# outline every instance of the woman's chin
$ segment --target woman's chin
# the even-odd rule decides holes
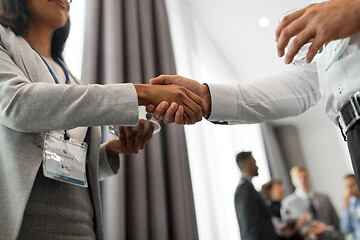
[[[67,22],[67,17],[66,19],[62,18],[57,18],[59,19],[53,19],[53,20],[48,22],[47,25],[55,30],[59,29],[65,26]]]

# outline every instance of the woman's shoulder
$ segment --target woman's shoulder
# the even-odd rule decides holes
[[[12,29],[1,24],[0,25],[0,31],[1,35],[7,35],[12,36],[16,36],[15,33],[11,30]],[[2,40],[2,36],[1,36],[0,41]]]
[[[17,36],[11,29],[11,28],[4,26],[0,24],[0,45],[1,43],[2,47],[8,49],[12,47],[10,46],[15,46],[19,44],[24,44],[25,40],[22,36]]]

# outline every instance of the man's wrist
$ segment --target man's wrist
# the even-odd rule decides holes
[[[211,113],[211,96],[209,88],[207,84],[205,82],[202,86],[202,91],[201,96],[202,98],[205,102],[207,108],[206,110],[207,114],[206,115],[206,119],[208,119],[210,117]]]

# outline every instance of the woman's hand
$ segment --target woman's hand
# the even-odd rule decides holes
[[[134,136],[132,131],[132,127],[127,127],[119,126],[119,135],[120,135],[118,139],[111,140],[105,145],[107,153],[108,158],[112,157],[116,154],[129,154],[138,153],[139,149],[143,149],[147,143],[151,138],[153,134],[154,128],[155,126],[153,122],[151,122],[147,133],[144,132],[145,126],[145,119],[140,119],[138,124],[138,128],[136,133]],[[126,132],[125,130],[126,127]]]

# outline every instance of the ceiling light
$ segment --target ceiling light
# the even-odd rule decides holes
[[[260,27],[264,28],[268,26],[270,22],[268,18],[264,17],[262,17],[260,18],[258,23]]]

